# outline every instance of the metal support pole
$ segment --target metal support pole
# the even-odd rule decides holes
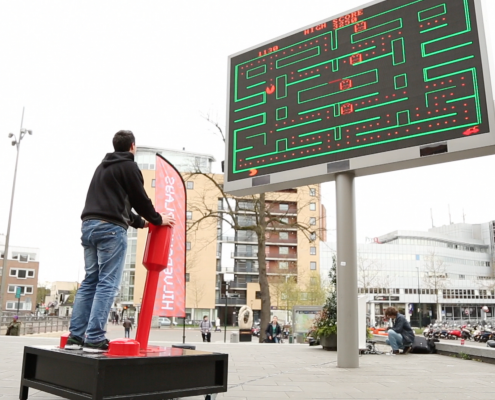
[[[19,138],[14,140],[13,143],[16,147],[17,152],[16,159],[13,182],[9,215],[8,224],[5,242],[3,263],[2,270],[2,276],[0,290],[0,316],[3,316],[4,307],[3,303],[7,294],[6,284],[7,278],[8,272],[7,274],[8,255],[10,240],[10,233],[13,207],[17,172],[20,149],[20,144],[24,136],[27,131],[23,130],[23,126],[24,108],[23,109],[21,120],[21,125],[19,134]],[[9,134],[9,137],[16,137],[12,134]]]
[[[420,276],[419,267],[417,267],[418,273],[418,295],[419,303],[418,307],[419,319],[419,326],[421,329],[422,325],[422,315],[421,304],[420,285]]]
[[[226,283],[225,299],[225,303],[224,324],[224,343],[226,343],[227,325],[227,318],[228,300],[228,284]]]
[[[359,343],[358,320],[357,275],[357,254],[354,188],[354,176],[349,173],[342,173],[336,175],[336,204],[337,226],[337,349],[337,368],[359,368]]]

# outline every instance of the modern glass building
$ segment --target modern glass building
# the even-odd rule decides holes
[[[385,235],[370,239],[368,243],[358,244],[358,293],[368,295],[368,308],[370,323],[379,322],[383,315],[383,310],[390,305],[400,309],[414,325],[424,325],[434,320],[478,320],[492,317],[495,311],[494,250],[494,221],[480,224],[468,224],[464,223],[432,228],[427,231],[414,231],[398,230]],[[332,263],[332,256],[336,247],[334,243],[321,243],[321,270],[323,275],[327,275]],[[487,305],[490,313],[485,313],[480,309]]]

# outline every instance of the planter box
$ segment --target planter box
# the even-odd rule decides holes
[[[332,335],[320,337],[320,343],[322,346],[324,350],[332,351],[336,351],[337,349],[337,334],[332,334]]]

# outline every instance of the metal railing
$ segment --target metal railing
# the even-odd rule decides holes
[[[70,319],[68,318],[50,317],[38,319],[30,318],[25,319],[19,318],[20,323],[21,321],[20,334],[23,335],[46,333],[55,332],[68,331]],[[7,330],[8,325],[11,323],[12,319],[8,317],[3,317],[0,323],[0,335],[5,335]]]
[[[258,254],[257,252],[242,252],[236,251],[238,252],[232,252],[231,254],[231,258],[240,257],[248,257],[255,258],[259,255]]]

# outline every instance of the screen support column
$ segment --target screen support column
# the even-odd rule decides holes
[[[337,226],[337,349],[337,368],[359,368],[358,318],[357,273],[356,219],[354,189],[354,175],[350,173],[341,173],[336,175],[336,204]]]

